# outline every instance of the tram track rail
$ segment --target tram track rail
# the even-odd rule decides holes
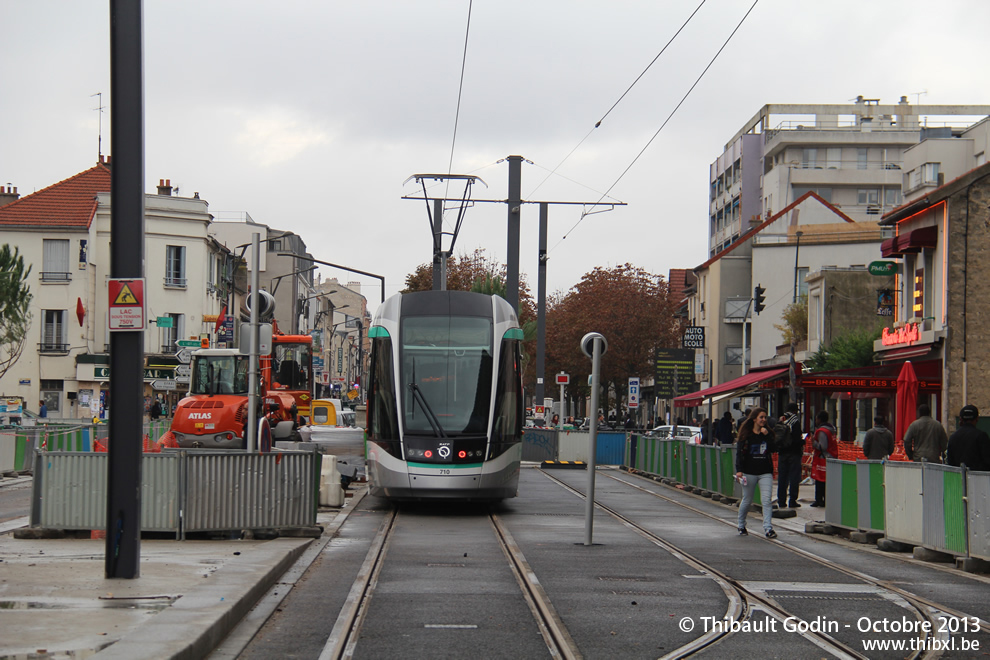
[[[978,620],[981,632],[990,633],[990,623],[975,616],[915,594],[895,585],[857,570],[818,556],[800,548],[786,544],[780,544],[789,551],[836,571],[886,590],[903,598],[919,609],[929,608],[959,619],[966,618]],[[603,476],[674,504],[695,513],[734,528],[732,523],[702,510],[615,476],[605,473],[598,473]],[[653,483],[657,482],[636,475],[632,475]],[[793,533],[811,537],[801,532],[792,530]]]
[[[399,508],[393,508],[385,516],[376,534],[320,656],[320,660],[346,660],[353,657],[362,627],[376,588],[400,514]],[[488,517],[495,539],[508,561],[508,565],[536,622],[551,657],[563,660],[582,660],[583,657],[515,540],[498,515],[489,510]]]
[[[711,576],[730,597],[730,604],[724,620],[740,622],[750,619],[757,611],[762,611],[780,621],[788,619],[798,624],[809,622],[781,607],[769,597],[761,594],[701,559],[692,555],[609,506],[596,499],[595,506],[615,519],[701,573]],[[931,631],[925,633],[923,648],[906,657],[919,659],[938,657],[942,652],[925,650],[932,645],[933,640],[939,639],[938,628],[940,614],[974,618],[945,606],[917,596],[905,590],[857,571],[780,542],[774,543],[801,556],[893,595],[905,603],[920,621],[931,623]],[[826,633],[810,630],[794,632],[822,649],[840,658],[867,658],[870,657]],[[733,634],[731,626],[719,627],[714,635],[712,630],[690,642],[666,654],[662,658],[682,658],[689,657],[726,639]],[[603,472],[603,476],[723,524],[732,524],[719,517],[628,481]],[[586,498],[583,492],[551,474],[543,472],[544,476],[580,498]],[[981,619],[981,629],[990,631]],[[735,606],[736,602],[740,603],[740,609]]]

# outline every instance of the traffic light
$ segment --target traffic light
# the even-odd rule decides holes
[[[765,307],[765,288],[761,286],[757,285],[754,289],[753,311],[758,315]]]

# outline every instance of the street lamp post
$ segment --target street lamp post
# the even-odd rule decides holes
[[[797,303],[798,281],[798,268],[799,260],[800,240],[803,233],[801,230],[795,232],[796,238],[794,274],[794,285],[792,302]]]

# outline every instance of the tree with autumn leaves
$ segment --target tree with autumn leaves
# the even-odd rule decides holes
[[[656,347],[671,347],[679,345],[679,322],[674,316],[675,306],[668,296],[668,284],[662,275],[655,275],[629,263],[609,268],[598,267],[583,276],[580,282],[564,295],[554,296],[548,303],[546,335],[548,379],[561,370],[571,375],[571,395],[582,399],[588,394],[587,377],[591,372],[591,361],[580,351],[580,340],[587,332],[600,332],[608,341],[608,350],[602,358],[600,378],[602,391],[600,398],[604,412],[615,407],[625,398],[629,377],[649,377],[655,372],[654,356]],[[610,390],[619,399],[613,403],[608,400]]]
[[[554,374],[563,370],[571,375],[570,397],[580,401],[590,393],[587,384],[592,362],[580,350],[580,340],[588,332],[599,332],[607,338],[608,350],[601,362],[602,409],[619,408],[608,401],[610,390],[621,400],[625,399],[629,376],[649,377],[654,374],[654,348],[679,346],[680,326],[673,313],[676,306],[668,298],[668,285],[665,278],[629,264],[608,268],[596,267],[567,292],[550,296],[547,301],[545,382],[552,383]],[[472,254],[449,258],[447,285],[449,290],[472,290],[504,296],[506,267],[490,259],[479,249]],[[520,323],[524,329],[524,384],[528,393],[535,392],[535,356],[536,306],[525,281],[521,277],[519,294],[520,306]],[[405,292],[432,290],[432,264],[423,264],[407,277]],[[546,392],[551,398],[554,394],[550,386]]]

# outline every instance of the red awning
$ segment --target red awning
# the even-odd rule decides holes
[[[903,254],[896,249],[896,237],[894,237],[883,241],[881,245],[881,253],[883,257],[899,257]]]
[[[785,366],[759,371],[755,371],[718,385],[674,398],[674,407],[696,407],[702,405],[706,400],[723,395],[729,395],[755,389],[761,384],[774,379],[788,372],[789,368]]]
[[[938,228],[934,226],[930,226],[902,233],[896,237],[896,251],[902,254],[907,253],[915,253],[919,252],[924,248],[933,248],[936,246],[938,234]]]

